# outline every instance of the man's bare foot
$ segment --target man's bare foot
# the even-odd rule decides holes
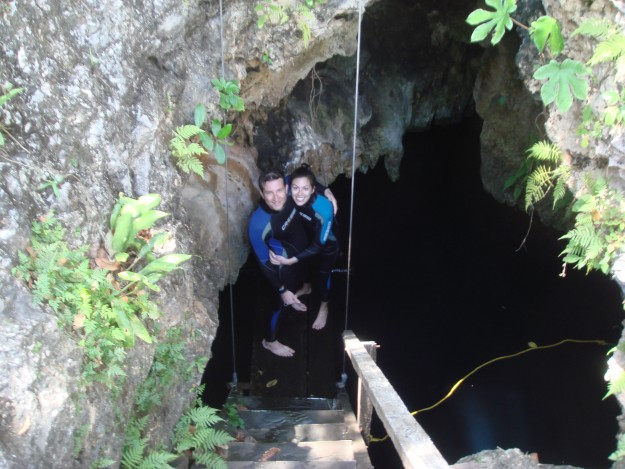
[[[317,316],[312,326],[313,330],[320,330],[324,328],[326,324],[328,312],[328,302],[321,302],[320,308]]]
[[[278,356],[285,357],[290,357],[294,355],[295,351],[289,347],[281,343],[277,340],[270,342],[263,339],[262,343],[263,347]]]
[[[304,295],[310,294],[312,290],[311,284],[309,283],[304,283],[303,286],[294,294],[298,297]]]

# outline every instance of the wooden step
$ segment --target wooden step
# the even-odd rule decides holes
[[[312,397],[306,398],[283,398],[275,397],[231,395],[228,399],[227,403],[241,406],[250,410],[257,410],[261,409],[270,410],[340,410],[340,400],[336,399],[316,398]]]
[[[276,427],[251,428],[247,427],[240,432],[245,436],[245,442],[267,442],[271,443],[280,442],[289,442],[296,443],[306,441],[319,441],[340,440],[349,439],[347,425],[343,423],[311,424],[300,424],[294,425],[285,423],[285,425]]]
[[[344,420],[344,415],[343,411],[337,410],[287,410],[283,411],[269,410],[248,410],[246,411],[240,411],[239,415],[245,423],[245,428],[278,428],[300,424],[342,423]]]
[[[293,440],[298,442],[321,441],[344,440],[349,439],[348,434],[348,429],[346,423],[329,423],[325,424],[299,424],[294,426],[294,435]]]
[[[294,443],[245,443],[233,442],[229,444],[224,458],[228,461],[261,461],[266,458],[269,461],[311,461],[318,462],[349,461],[353,460],[352,440],[340,440],[338,441],[308,442]]]
[[[286,469],[355,469],[357,466],[355,461],[307,461],[303,462],[299,461],[281,461],[265,462],[243,461],[235,461],[231,462],[228,462],[228,468],[231,469]]]

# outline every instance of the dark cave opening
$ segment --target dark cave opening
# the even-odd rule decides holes
[[[604,275],[568,269],[565,278],[559,276],[563,266],[558,256],[563,247],[561,233],[543,226],[535,219],[522,249],[518,249],[528,230],[529,216],[516,209],[500,205],[482,189],[479,173],[479,119],[475,118],[456,124],[404,137],[405,153],[398,182],[390,182],[381,163],[367,173],[356,175],[348,327],[362,340],[372,340],[380,344],[377,362],[411,411],[427,407],[444,397],[456,382],[478,366],[494,358],[526,350],[530,341],[542,346],[566,339],[601,339],[615,345],[620,335],[622,316],[620,288]],[[618,405],[613,397],[602,400],[607,388],[603,378],[606,368],[606,353],[612,345],[566,344],[547,350],[539,350],[488,365],[466,380],[445,403],[416,417],[449,463],[484,449],[519,447],[524,452],[536,452],[541,463],[566,464],[588,468],[610,467],[608,456],[616,447]],[[247,261],[233,290],[237,363],[240,382],[248,379],[255,297],[267,294],[253,259]],[[207,403],[220,407],[227,392],[224,384],[232,379],[229,292],[225,289],[220,299],[220,328],[213,347],[214,357],[206,369]],[[347,250],[351,180],[341,177],[330,186],[340,202],[338,222],[343,250]],[[344,324],[345,275],[334,277],[331,311],[337,340]],[[402,467],[389,441],[370,445],[371,461],[379,467]],[[373,436],[385,434],[378,422],[374,422]]]

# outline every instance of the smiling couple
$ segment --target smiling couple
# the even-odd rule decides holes
[[[317,183],[314,175],[308,165],[304,164],[291,173],[288,180],[281,171],[266,171],[261,174],[258,181],[261,197],[259,206],[249,220],[249,239],[263,274],[280,297],[280,307],[269,315],[266,322],[266,329],[262,343],[263,347],[278,356],[291,357],[295,352],[292,348],[278,341],[277,335],[280,318],[284,310],[289,307],[297,311],[307,311],[306,305],[300,301],[299,297],[310,293],[312,289],[308,277],[310,268],[314,265],[321,301],[320,308],[312,327],[316,331],[325,327],[328,313],[328,301],[331,271],[339,252],[338,242],[332,231],[333,218],[336,211],[336,201],[329,189]]]

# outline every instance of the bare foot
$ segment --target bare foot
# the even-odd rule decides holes
[[[317,316],[312,326],[313,330],[320,330],[324,328],[326,324],[328,312],[328,302],[322,302]]]
[[[262,343],[263,347],[278,356],[286,357],[290,357],[294,355],[295,351],[289,347],[283,344],[276,340],[271,342],[267,341],[263,339]]]
[[[309,283],[304,283],[303,286],[294,294],[298,297],[304,295],[310,294],[312,290],[311,284]]]

